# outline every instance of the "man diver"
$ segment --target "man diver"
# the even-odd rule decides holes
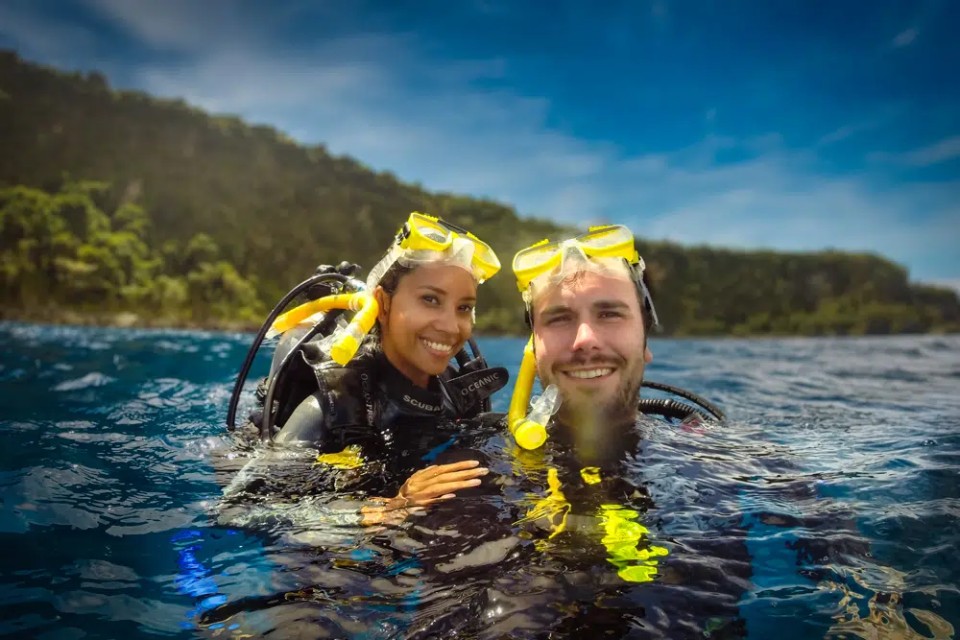
[[[570,443],[583,463],[594,465],[622,450],[620,435],[625,428],[632,428],[637,419],[637,401],[646,366],[653,357],[648,345],[648,333],[659,324],[651,297],[642,277],[645,265],[635,249],[633,235],[625,226],[596,227],[576,238],[554,243],[539,243],[517,253],[513,262],[513,269],[525,304],[532,333],[532,347],[538,374],[544,389],[555,386],[559,393],[560,405],[552,423],[557,436]]]
[[[743,638],[756,617],[757,601],[742,600],[751,583],[795,585],[789,572],[770,577],[782,566],[801,566],[813,559],[868,556],[859,535],[828,544],[817,535],[801,536],[787,544],[749,539],[749,529],[764,525],[778,532],[792,522],[753,507],[747,517],[737,484],[703,483],[710,491],[689,496],[663,489],[665,466],[696,488],[698,475],[710,474],[711,459],[723,460],[721,452],[704,453],[688,425],[702,416],[692,411],[673,435],[654,436],[664,425],[644,419],[647,400],[639,398],[646,366],[653,360],[647,338],[659,323],[651,296],[643,280],[645,265],[626,226],[595,227],[574,238],[558,242],[542,242],[517,252],[512,264],[532,332],[525,359],[531,361],[545,391],[526,417],[515,415],[517,405],[526,410],[532,376],[523,394],[525,372],[522,364],[513,398],[507,423],[516,442],[513,483],[504,483],[507,502],[527,511],[516,522],[532,540],[525,554],[517,549],[503,556],[522,558],[486,586],[481,597],[483,625],[468,629],[485,638],[549,630],[559,638],[602,634],[616,637]],[[830,514],[792,520],[813,532],[840,526],[856,532],[856,527]],[[804,481],[779,496],[800,502],[817,498],[815,488]],[[542,579],[533,588],[517,589],[518,575]],[[709,527],[697,526],[696,517],[709,519]],[[765,460],[763,466],[776,468],[776,461]],[[708,412],[723,415],[704,402]]]

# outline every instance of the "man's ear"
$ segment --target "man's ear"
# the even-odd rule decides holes
[[[373,292],[373,296],[378,304],[378,322],[384,326],[389,315],[389,309],[391,300],[389,294],[382,288],[384,287],[378,285]]]

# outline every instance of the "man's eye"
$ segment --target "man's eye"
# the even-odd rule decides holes
[[[568,316],[550,316],[545,321],[546,326],[552,326],[562,324],[568,320]]]
[[[603,319],[620,318],[624,317],[623,313],[616,311],[604,311],[599,314],[599,317]]]

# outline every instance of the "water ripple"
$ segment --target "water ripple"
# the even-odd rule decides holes
[[[0,428],[6,446],[0,452],[0,537],[7,550],[0,562],[0,631],[40,637],[123,637],[145,633],[182,637],[278,633],[368,637],[496,637],[548,628],[556,637],[703,637],[706,628],[736,637],[729,624],[742,624],[752,638],[950,638],[960,624],[960,435],[959,336],[846,339],[654,340],[649,378],[690,388],[723,406],[731,420],[693,430],[657,423],[641,424],[644,440],[626,475],[642,495],[642,520],[653,542],[669,550],[653,583],[627,584],[617,578],[596,542],[559,536],[549,553],[538,553],[531,539],[492,538],[504,501],[459,501],[449,517],[470,527],[440,526],[430,519],[362,538],[274,526],[253,536],[211,525],[226,467],[240,466],[221,427],[236,370],[251,336],[210,332],[90,329],[0,323],[0,339],[12,346],[0,367],[0,392],[8,403]],[[487,360],[517,366],[522,340],[482,339]],[[514,473],[505,438],[498,436],[481,445],[498,477]],[[325,541],[322,546],[291,545],[295,533]],[[269,354],[260,354],[255,370],[269,367]],[[505,410],[509,394],[499,395],[494,406]],[[492,569],[495,579],[477,581]]]

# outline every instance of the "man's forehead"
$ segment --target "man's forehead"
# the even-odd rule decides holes
[[[555,283],[549,283],[536,292],[533,300],[535,310],[540,311],[547,307],[561,306],[568,307],[621,302],[629,304],[631,300],[637,300],[633,281],[625,275],[615,274],[600,274],[588,271],[584,271]]]

